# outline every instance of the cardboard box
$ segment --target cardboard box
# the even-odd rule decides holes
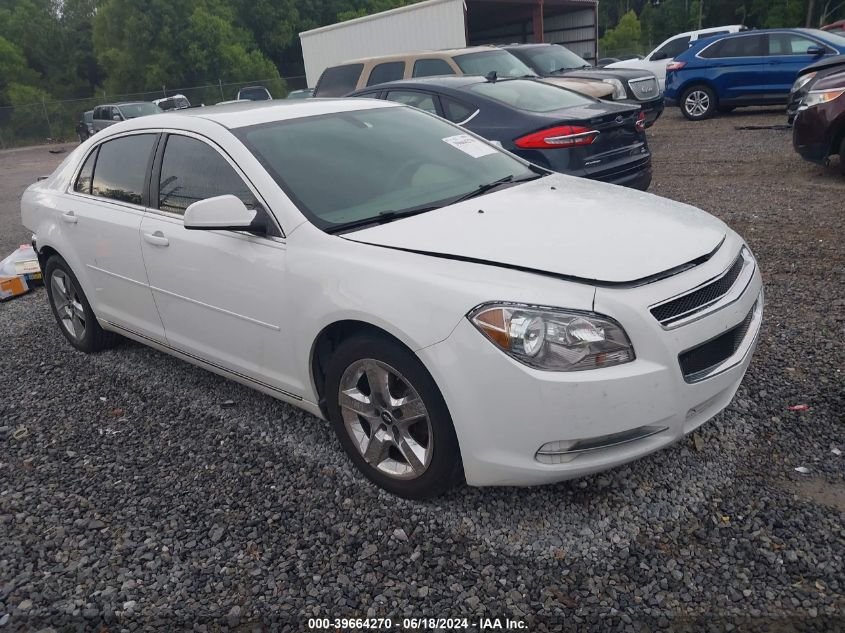
[[[27,293],[30,289],[25,278],[22,276],[13,276],[15,277],[2,276],[0,279],[0,301],[4,301]]]

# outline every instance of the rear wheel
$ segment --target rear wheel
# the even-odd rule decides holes
[[[389,492],[405,498],[420,499],[435,496],[445,491],[459,479],[462,471],[457,440],[449,413],[439,389],[418,358],[395,341],[367,334],[350,339],[341,344],[332,356],[327,369],[326,392],[329,416],[342,446],[349,457],[366,477]]]
[[[713,90],[707,86],[703,85],[697,85],[689,88],[684,92],[681,101],[681,110],[683,115],[689,120],[702,120],[712,116],[717,106],[717,99]]]
[[[98,323],[77,279],[64,259],[55,254],[47,261],[44,272],[45,285],[52,311],[63,334],[74,347],[86,353],[98,351],[112,346],[120,339],[117,334],[103,330]]]

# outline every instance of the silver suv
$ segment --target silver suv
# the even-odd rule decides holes
[[[95,133],[115,123],[122,121],[139,117],[163,112],[164,111],[155,104],[150,102],[125,102],[113,104],[101,105],[94,108],[92,123],[93,132]]]

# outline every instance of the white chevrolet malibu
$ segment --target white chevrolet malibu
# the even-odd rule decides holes
[[[719,220],[695,208],[628,189],[544,171],[435,116],[389,102],[354,99],[232,105],[151,116],[114,125],[79,146],[50,177],[27,188],[22,200],[23,223],[33,231],[51,306],[63,335],[80,351],[95,352],[125,336],[255,388],[331,422],[346,453],[366,477],[394,494],[417,499],[439,493],[463,477],[471,485],[534,485],[584,475],[633,460],[682,438],[729,404],[748,366],[762,319],[762,282],[754,257],[738,235]]]

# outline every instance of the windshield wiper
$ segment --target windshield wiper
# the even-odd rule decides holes
[[[424,205],[426,206],[414,207],[399,211],[391,210],[381,211],[377,215],[334,225],[326,229],[326,232],[332,234],[365,226],[385,224],[394,220],[413,216],[440,208],[441,205]]]
[[[452,200],[449,204],[455,204],[484,194],[500,186],[505,184],[526,182],[540,178],[546,175],[545,173],[534,173],[536,174],[516,179],[512,174],[499,179],[490,183],[480,185],[475,189]]]

